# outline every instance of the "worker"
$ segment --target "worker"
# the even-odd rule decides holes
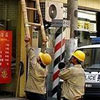
[[[48,73],[48,68],[47,66],[51,63],[52,59],[50,55],[48,53],[44,53],[40,52],[38,56],[36,54],[35,56],[34,48],[31,48],[29,44],[29,40],[31,40],[26,38],[28,37],[25,37],[26,46],[29,59],[29,69],[28,76],[26,84],[26,88],[25,90],[27,99],[32,100],[45,100],[46,89],[45,82],[46,77]]]
[[[82,65],[82,61],[83,63],[85,59],[85,53],[83,51],[79,50],[78,50],[74,52],[71,57],[69,61],[70,61],[70,62],[73,66],[66,68],[68,67],[65,67],[60,70],[59,77],[64,81],[62,85],[62,97],[61,95],[62,99],[60,100],[82,100],[82,96],[84,95],[85,88],[84,90],[85,82],[85,75],[84,68],[83,70],[81,63]]]

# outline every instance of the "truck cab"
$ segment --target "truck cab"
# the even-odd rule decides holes
[[[85,52],[86,56],[85,63],[84,61],[83,67],[85,71],[86,80],[85,89],[85,97],[89,96],[92,97],[100,97],[100,44],[96,44],[94,45],[90,45],[79,47],[78,50],[81,50]]]

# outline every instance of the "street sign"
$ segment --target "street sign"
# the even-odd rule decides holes
[[[68,27],[69,29],[70,25],[70,21],[65,19],[63,19],[63,27]]]
[[[53,21],[52,19],[51,27],[70,27],[70,21],[65,19],[60,19],[62,20],[58,19],[54,19]]]

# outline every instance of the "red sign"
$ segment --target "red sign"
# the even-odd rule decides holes
[[[1,30],[0,33],[0,84],[5,83],[10,83],[11,81],[11,63],[12,49],[12,31],[7,31]]]

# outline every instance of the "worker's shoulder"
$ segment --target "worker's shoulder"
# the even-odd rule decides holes
[[[68,68],[71,72],[75,71],[76,68],[73,66],[72,66]]]
[[[76,68],[74,66],[70,66],[68,69],[72,70]]]

